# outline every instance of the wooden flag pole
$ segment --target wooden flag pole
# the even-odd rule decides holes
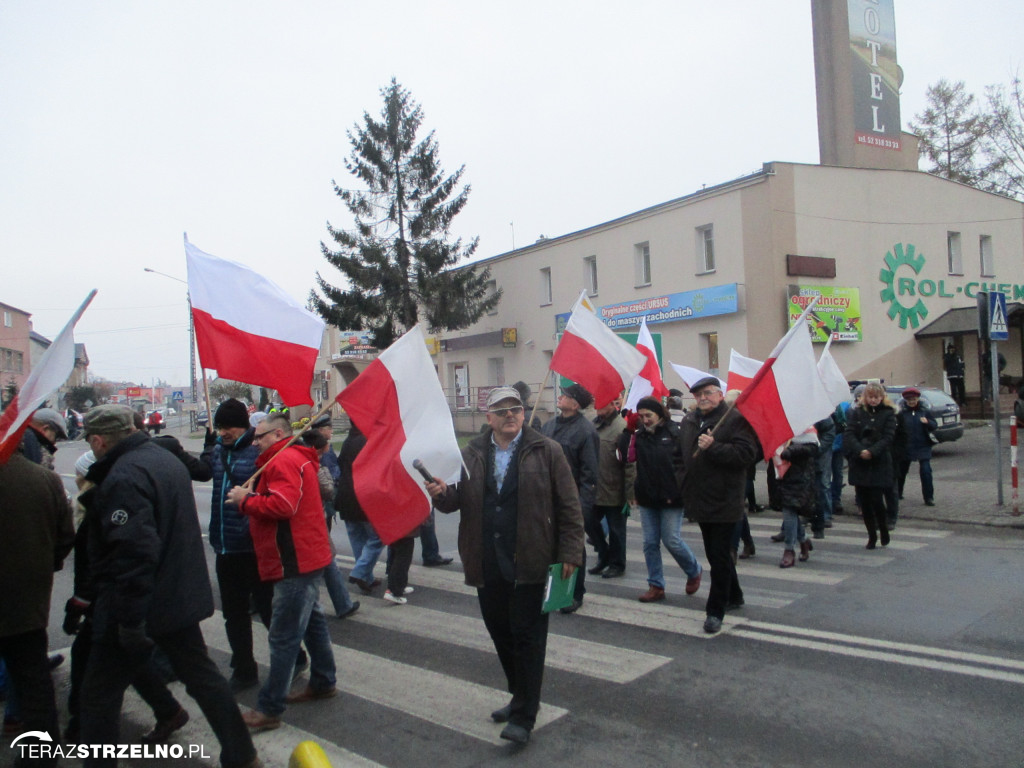
[[[546,387],[547,383],[551,376],[552,370],[549,368],[545,377],[541,385],[540,391],[534,405],[527,424],[532,426],[535,415],[545,387]],[[557,395],[556,400],[557,402]]]
[[[241,487],[251,493],[255,485],[255,482],[259,476],[277,457],[284,450],[297,442],[310,428],[312,424],[322,416],[330,411],[335,401],[332,400],[318,412],[312,416],[309,420],[297,433],[293,434],[289,441],[247,480]]]

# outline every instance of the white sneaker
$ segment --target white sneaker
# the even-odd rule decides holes
[[[410,586],[405,586],[403,594],[407,595],[410,594],[414,593],[414,588]]]
[[[390,590],[386,590],[383,596],[384,601],[385,600],[399,605],[403,605],[407,603],[407,598],[393,595]]]

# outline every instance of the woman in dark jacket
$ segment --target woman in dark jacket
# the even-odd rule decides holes
[[[669,413],[656,398],[643,398],[637,404],[637,412],[643,424],[643,429],[637,429],[635,442],[636,468],[635,494],[642,521],[643,533],[643,550],[648,570],[649,590],[639,597],[640,602],[653,602],[665,598],[665,584],[660,544],[662,543],[687,575],[686,593],[693,595],[699,588],[702,570],[693,553],[681,536],[681,527],[683,514],[680,484],[682,463],[678,426],[670,420]]]
[[[813,546],[808,538],[800,516],[812,517],[815,513],[817,495],[815,462],[819,452],[817,432],[812,428],[795,437],[782,450],[778,458],[789,464],[777,482],[783,513],[782,531],[785,543],[785,549],[780,564],[781,568],[794,567],[796,559],[795,554],[796,544],[800,545],[800,561],[806,561]]]
[[[897,415],[881,384],[873,382],[866,385],[859,404],[850,408],[843,443],[844,452],[849,462],[849,482],[854,488],[869,537],[866,549],[874,549],[879,536],[883,547],[890,541],[884,501],[885,489],[892,488],[895,480],[892,451]]]

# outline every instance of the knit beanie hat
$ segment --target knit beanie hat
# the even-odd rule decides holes
[[[248,409],[241,401],[231,398],[221,403],[218,407],[215,413],[214,422],[214,428],[239,428],[248,429],[250,426]]]

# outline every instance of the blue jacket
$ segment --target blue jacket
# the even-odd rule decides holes
[[[219,437],[204,448],[201,459],[209,465],[213,474],[209,536],[210,544],[218,554],[255,552],[249,529],[249,519],[240,513],[235,505],[229,503],[224,499],[232,486],[244,484],[256,471],[256,460],[260,450],[253,442],[254,428],[250,428],[232,444],[226,446]]]
[[[937,423],[920,403],[915,410],[911,410],[904,402],[900,408],[899,416],[902,420],[906,431],[906,443],[904,460],[911,461],[930,460],[932,455],[932,445],[930,434],[937,428]],[[926,418],[927,424],[921,422],[921,418]]]

